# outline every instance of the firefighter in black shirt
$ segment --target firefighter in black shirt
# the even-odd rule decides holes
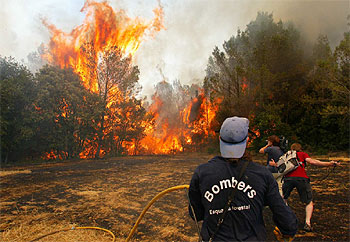
[[[249,120],[245,118],[235,117],[225,119],[220,130],[220,148],[221,156],[213,157],[208,163],[197,166],[190,183],[189,196],[192,208],[189,209],[191,218],[195,218],[191,210],[193,208],[197,221],[203,220],[201,231],[201,236],[204,241],[211,239],[215,241],[262,241],[266,240],[266,232],[263,217],[263,210],[264,206],[269,206],[272,212],[274,222],[282,234],[286,237],[293,237],[297,231],[297,218],[290,208],[286,205],[279,193],[277,184],[271,173],[264,166],[251,162],[245,151],[248,137]],[[234,187],[236,190],[235,197],[225,213],[224,209],[230,193]],[[247,167],[242,176],[241,180],[238,180],[242,162],[249,162]],[[223,213],[227,214],[221,226],[217,227],[218,220]]]

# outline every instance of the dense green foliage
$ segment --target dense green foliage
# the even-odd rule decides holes
[[[99,97],[95,94],[89,93],[81,84],[79,76],[69,69],[61,69],[57,67],[48,66],[44,66],[36,75],[35,79],[36,83],[36,96],[34,102],[34,109],[36,129],[35,140],[37,153],[52,152],[55,157],[59,157],[64,159],[77,158],[82,151],[86,142],[94,138],[96,131],[96,121],[100,112],[98,107],[99,103]]]
[[[235,115],[249,117],[252,129],[260,132],[260,137],[254,141],[255,148],[261,146],[268,136],[274,134],[287,136],[290,140],[300,142],[320,151],[348,150],[349,146],[349,82],[350,50],[349,33],[345,33],[343,40],[332,53],[326,36],[320,36],[310,57],[304,49],[304,43],[298,30],[291,24],[278,23],[274,22],[272,15],[265,13],[258,13],[257,18],[247,25],[246,31],[240,31],[223,44],[223,52],[216,47],[209,60],[204,85],[208,94],[213,98],[219,97],[223,99],[217,118],[222,122],[226,117]]]
[[[35,130],[33,126],[31,109],[34,97],[35,84],[34,83],[32,74],[28,71],[26,67],[15,62],[15,60],[11,58],[0,58],[0,75],[1,97],[1,115],[0,119],[1,135],[1,161],[9,161],[23,158],[23,154],[33,148],[31,144]]]
[[[210,124],[212,129],[218,129],[218,125],[228,116],[247,116],[250,120],[252,130],[261,134],[254,138],[253,149],[262,146],[268,136],[274,134],[286,136],[291,142],[297,141],[319,152],[349,150],[350,42],[350,32],[345,33],[342,41],[332,51],[327,36],[319,36],[312,51],[304,51],[305,44],[300,33],[291,23],[274,22],[272,14],[258,13],[257,18],[248,24],[244,31],[238,31],[236,35],[223,43],[223,50],[215,47],[209,59],[203,84],[205,94],[214,104],[221,100],[214,124]],[[96,65],[98,69],[90,69],[94,73],[86,73],[88,81],[98,85],[98,93],[89,92],[82,84],[81,78],[71,70],[46,65],[40,69],[33,76],[28,69],[11,58],[0,57],[1,113],[1,162],[38,158],[48,154],[55,158],[68,159],[83,156],[98,158],[102,155],[116,155],[125,154],[126,145],[133,145],[137,148],[139,142],[145,135],[144,122],[149,122],[152,118],[143,105],[143,100],[137,97],[140,91],[138,83],[139,71],[137,67],[132,65],[131,57],[123,57],[117,48],[113,48],[99,56],[99,64],[95,63],[93,57],[88,65]],[[181,100],[189,99],[186,94],[194,91],[185,89],[179,84],[173,88],[164,83],[157,84],[154,97],[161,98],[168,115],[174,110],[183,109]],[[173,116],[162,116],[177,124],[182,120]],[[88,43],[84,47],[86,52],[94,50]],[[197,140],[203,140],[201,135]]]

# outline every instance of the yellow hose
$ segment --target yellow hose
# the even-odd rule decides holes
[[[147,205],[139,216],[135,224],[129,234],[126,240],[126,242],[130,240],[136,229],[141,220],[149,208],[154,202],[167,193],[171,192],[171,191],[183,189],[188,189],[190,185],[181,185],[177,186],[171,187],[157,194]],[[113,240],[112,242],[115,242],[115,235],[110,231],[106,229],[97,227],[74,227],[70,229],[65,229],[57,231],[52,232],[48,234],[41,236],[29,242],[33,242],[41,239],[50,235],[57,234],[55,233],[72,230],[77,229],[75,230],[82,229],[93,229],[100,230],[104,231],[108,233],[112,236]]]
[[[116,239],[114,234],[112,234],[114,233],[106,229],[97,227],[77,227],[74,229],[93,229],[100,230],[104,231],[108,233],[112,236],[113,239],[112,242],[115,242],[115,238]]]
[[[36,238],[30,241],[31,242],[37,241],[50,235],[52,235],[60,232],[64,232],[72,230],[85,229],[93,229],[100,230],[104,231],[108,233],[112,236],[113,240],[112,242],[115,242],[115,235],[110,231],[106,229],[97,227],[73,227],[70,229],[64,229],[52,232]]]
[[[126,242],[128,242],[131,238],[135,231],[137,227],[144,215],[152,204],[161,197],[167,193],[175,190],[184,189],[188,189],[189,187],[189,185],[181,185],[177,186],[171,187],[165,190],[164,190],[156,195],[147,205],[142,212],[136,222],[129,234],[126,240]]]

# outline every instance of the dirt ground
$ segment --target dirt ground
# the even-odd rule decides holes
[[[196,166],[207,161],[212,156],[193,154],[194,155],[121,157],[102,160],[89,160],[60,162],[21,166],[3,167],[0,171],[0,240],[4,242],[29,241],[51,232],[73,227],[94,226],[112,231],[116,237],[116,241],[125,241],[131,229],[145,206],[161,191],[174,186],[188,184]],[[304,209],[295,190],[289,200],[289,204],[295,212],[299,220],[299,230],[294,241],[349,241],[349,211],[350,163],[348,158],[343,158],[342,167],[337,167],[334,171],[330,168],[308,167],[308,173],[311,178],[315,205],[312,221],[314,231],[307,233],[302,231],[304,216]],[[188,217],[186,189],[174,191],[165,195],[153,204],[145,215],[132,238],[133,241],[198,241],[195,223]],[[112,241],[111,235],[100,230],[72,230],[54,234],[39,241]],[[276,241],[272,232],[274,226],[271,217],[270,209],[266,208],[264,212],[269,241]],[[259,163],[264,163],[264,157],[260,157]]]

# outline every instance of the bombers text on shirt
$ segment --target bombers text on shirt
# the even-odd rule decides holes
[[[235,178],[236,177],[232,177],[232,179],[226,179],[219,181],[219,185],[213,185],[211,189],[211,191],[206,191],[204,195],[205,198],[210,202],[213,200],[214,196],[220,192],[221,190],[226,189],[231,187],[234,188],[237,186],[237,189],[242,191],[245,193],[247,193],[247,195],[251,200],[256,195],[256,191],[249,185],[245,185],[247,184],[243,181],[238,182]]]

